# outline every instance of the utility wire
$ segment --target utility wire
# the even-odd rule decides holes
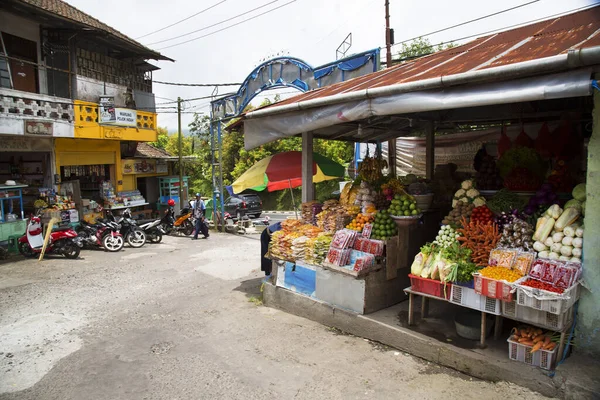
[[[528,25],[532,23],[548,20],[552,18],[564,16],[575,12],[596,7],[600,2],[596,2],[591,4],[559,13],[520,23],[488,31],[470,35],[450,40],[432,44],[432,46],[436,46],[453,43],[459,41],[476,37],[481,37],[481,36],[504,31],[511,29]],[[429,33],[415,38],[426,37],[433,33]],[[385,49],[385,45],[378,48],[381,49]],[[407,41],[403,41],[397,44],[405,43]],[[409,41],[415,39],[409,39]]]
[[[173,40],[193,34],[210,28],[238,18],[265,7],[279,1],[280,0],[275,0],[250,10],[244,12],[224,20],[202,28],[193,31],[177,36],[150,43],[149,42],[148,46],[165,42]]]
[[[199,87],[210,87],[231,86],[239,86],[243,83],[182,83],[168,82],[152,80],[153,83],[168,85],[176,86]]]
[[[539,0],[534,0],[529,2],[490,14],[486,15],[467,21],[448,27],[444,28],[422,35],[417,36],[392,45],[392,46],[396,46],[405,43],[409,42],[424,36],[428,36],[439,33],[445,31],[471,23],[478,21],[494,16],[510,11],[532,4],[541,1]]]
[[[142,36],[136,38],[134,39],[138,39],[146,37],[162,31],[167,29],[180,23],[188,20],[213,8],[223,3],[228,0],[223,0],[219,2],[194,14],[190,16],[176,22],[160,29],[156,30]]]
[[[298,0],[292,0],[282,5],[269,10],[251,17],[239,22],[204,35],[185,41],[168,46],[157,49],[162,50],[170,48],[191,42],[197,40],[213,35],[241,24],[257,18],[263,15],[270,13],[293,3]]]

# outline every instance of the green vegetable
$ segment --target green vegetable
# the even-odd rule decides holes
[[[501,177],[506,178],[515,168],[523,168],[528,170],[536,176],[543,177],[546,170],[546,166],[538,153],[533,149],[525,147],[514,147],[504,153],[498,161],[497,166]]]
[[[579,184],[573,189],[572,194],[575,199],[581,201],[579,202],[584,202],[586,199],[586,186],[584,183],[580,184]]]
[[[480,268],[475,264],[471,262],[467,261],[461,261],[452,264],[451,269],[449,273],[445,278],[445,282],[456,282],[465,283],[469,282],[473,280],[473,273],[477,272]]]
[[[442,249],[441,256],[446,260],[450,262],[462,262],[470,260],[471,250],[461,246],[458,242],[452,243],[452,245]]]
[[[572,208],[565,208],[564,212],[560,216],[556,221],[555,226],[555,230],[560,232],[561,231],[574,222],[579,218],[580,214],[580,210],[570,207]]]
[[[514,209],[519,209],[523,207],[524,203],[523,199],[516,194],[512,192],[507,189],[501,189],[489,200],[487,201],[487,205],[490,210],[497,214],[498,214],[504,211],[510,211]]]
[[[575,199],[570,199],[572,200],[567,201],[564,206],[564,209],[571,208],[575,208],[581,211],[582,209],[582,203],[579,201]]]

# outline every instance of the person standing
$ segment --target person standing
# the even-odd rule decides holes
[[[204,238],[208,238],[209,236],[208,230],[205,223],[205,213],[206,207],[204,202],[201,198],[200,192],[196,194],[196,199],[193,205],[193,215],[196,221],[195,224],[195,232],[193,240],[197,240],[200,232],[204,235]]]
[[[265,228],[261,234],[260,240],[261,244],[261,271],[263,271],[267,277],[271,275],[272,271],[272,261],[266,257],[269,249],[269,244],[271,241],[271,237],[273,233],[282,229],[281,222],[278,222]]]

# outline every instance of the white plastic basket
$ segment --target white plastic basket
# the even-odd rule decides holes
[[[532,347],[515,342],[508,339],[509,355],[509,359],[517,361],[547,370],[551,370],[554,364],[558,348],[557,345],[552,351],[539,349],[541,350],[531,353]]]
[[[554,293],[540,289],[536,289],[518,284],[516,285],[517,289],[517,296],[516,300],[518,305],[548,312],[554,314],[560,314],[572,307],[579,298],[580,294],[580,284],[577,283],[570,288],[566,290],[561,294]]]
[[[451,294],[449,300],[452,303],[477,310],[496,315],[501,315],[501,300],[487,297],[476,293],[474,289],[460,286],[456,284],[452,285]]]
[[[512,319],[532,324],[533,325],[555,331],[562,331],[569,326],[572,321],[573,313],[572,314],[573,309],[571,308],[559,315],[544,311],[537,310],[527,307],[518,305],[515,301],[511,302],[502,302],[502,316]]]

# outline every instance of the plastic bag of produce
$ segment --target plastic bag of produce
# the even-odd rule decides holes
[[[427,259],[427,257],[421,252],[415,256],[415,257],[413,262],[411,266],[411,274],[418,276],[420,276],[424,266]]]

